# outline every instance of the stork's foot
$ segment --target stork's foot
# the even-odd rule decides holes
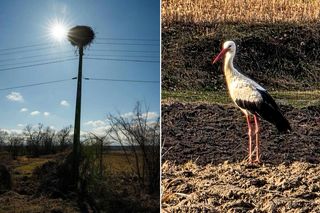
[[[250,158],[248,158],[248,163],[251,164],[261,164],[262,162],[261,163],[260,158],[255,158],[257,159],[253,160]]]
[[[256,159],[252,162],[255,164],[261,164],[261,163],[260,159]]]

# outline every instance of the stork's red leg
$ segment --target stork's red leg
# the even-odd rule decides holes
[[[260,163],[260,149],[259,134],[258,135],[259,131],[258,119],[256,115],[254,115],[255,128],[255,132],[256,146],[256,158],[255,162]]]
[[[248,130],[249,144],[248,153],[249,151],[249,163],[252,163],[252,144],[251,131],[252,133],[251,128],[250,118],[249,115],[246,115],[246,118],[248,126]]]

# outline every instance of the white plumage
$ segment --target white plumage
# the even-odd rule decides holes
[[[226,81],[230,96],[235,104],[242,110],[246,117],[248,125],[249,145],[249,162],[252,163],[252,143],[251,139],[252,135],[250,117],[252,114],[254,118],[255,127],[256,145],[256,157],[255,162],[260,162],[259,140],[258,136],[259,128],[257,115],[275,125],[280,132],[286,132],[291,130],[290,124],[287,120],[281,113],[278,106],[273,99],[268,93],[267,90],[251,79],[247,77],[234,68],[233,64],[233,60],[236,52],[236,45],[232,40],[224,42],[222,51],[214,58],[213,63],[217,62],[220,59],[224,56],[224,74],[226,78]]]

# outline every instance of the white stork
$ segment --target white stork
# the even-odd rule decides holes
[[[254,118],[255,128],[256,158],[253,162],[260,163],[259,135],[258,136],[259,131],[258,116],[263,119],[275,125],[279,132],[287,132],[291,130],[290,124],[287,119],[283,116],[274,100],[264,88],[257,83],[251,79],[240,73],[233,65],[233,60],[236,53],[236,47],[235,42],[231,41],[227,41],[223,43],[223,48],[219,54],[214,58],[212,63],[214,64],[224,56],[224,73],[229,93],[233,101],[242,111],[245,114],[248,126],[249,146],[248,153],[249,151],[249,163],[252,163],[252,135],[250,117],[252,114]]]

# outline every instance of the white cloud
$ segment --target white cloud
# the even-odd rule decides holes
[[[23,124],[17,124],[18,127],[25,127],[25,125]]]
[[[89,132],[91,132],[98,136],[102,136],[106,134],[106,131],[111,127],[108,125],[104,125],[106,126],[101,126],[93,129]]]
[[[80,133],[80,137],[84,137],[88,135],[88,132],[86,131],[81,130]],[[72,136],[74,135],[74,128],[71,128],[69,135]]]
[[[84,123],[85,125],[89,125],[93,127],[100,127],[105,125],[106,123],[104,121],[100,120],[95,120],[97,121],[89,121]]]
[[[70,105],[66,100],[62,100],[60,103],[61,107],[62,106],[68,107]]]
[[[43,115],[45,116],[49,116],[51,114],[48,112],[44,112]]]
[[[12,92],[6,96],[8,100],[16,102],[23,102],[24,100],[22,95],[18,92]]]
[[[150,120],[158,118],[159,116],[157,112],[149,112],[145,113],[142,113],[142,118],[146,118],[147,116],[147,120]],[[131,119],[136,117],[136,114],[132,112],[128,112],[121,115],[124,119],[125,118]]]
[[[27,112],[29,110],[26,108],[22,108],[21,107],[20,112]]]
[[[121,117],[126,118],[132,118],[136,115],[132,112],[128,112],[123,114],[122,113]]]
[[[9,134],[20,134],[24,131],[20,129],[0,129],[2,131],[4,131],[8,133]]]
[[[143,113],[142,116],[145,117],[147,116],[148,120],[151,119],[155,119],[159,117],[158,113],[154,112],[149,112],[147,113]]]
[[[31,116],[35,116],[41,113],[38,111],[34,111],[30,113]]]

